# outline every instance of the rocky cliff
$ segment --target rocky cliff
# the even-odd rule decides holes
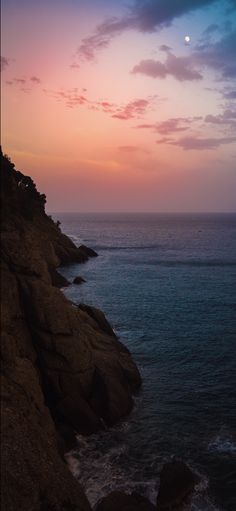
[[[84,305],[78,307],[68,301],[58,287],[64,283],[57,271],[58,265],[73,262],[84,262],[96,253],[83,246],[78,248],[62,233],[59,227],[45,212],[45,196],[38,192],[32,180],[15,169],[10,160],[1,154],[2,242],[1,268],[2,298],[1,384],[2,392],[2,510],[7,511],[23,510],[28,511],[90,511],[90,506],[81,487],[69,472],[63,458],[63,452],[67,446],[72,445],[76,432],[87,434],[114,423],[126,415],[132,408],[132,395],[141,385],[140,376],[128,350],[119,342],[102,312]]]

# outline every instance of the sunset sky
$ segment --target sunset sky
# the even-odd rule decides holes
[[[2,147],[15,163],[17,168],[33,178],[39,190],[47,194],[47,210],[55,211],[236,211],[236,0],[230,0],[40,0],[2,0]],[[186,34],[191,38],[188,44],[185,40]]]

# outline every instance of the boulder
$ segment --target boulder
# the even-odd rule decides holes
[[[173,461],[165,464],[163,467],[160,474],[160,485],[157,500],[157,507],[158,511],[163,511],[165,510],[172,511],[185,509],[191,499],[191,496],[194,490],[195,480],[195,476],[186,464],[181,461]]]

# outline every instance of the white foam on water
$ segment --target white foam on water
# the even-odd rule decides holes
[[[197,484],[195,484],[195,488],[191,504],[191,511],[222,511],[219,507],[215,507],[217,506],[212,502],[208,493],[208,488],[209,482],[207,477],[201,474],[195,469],[194,471],[196,476],[197,476],[198,480]]]
[[[64,457],[70,471],[73,475],[74,477],[78,479],[80,475],[80,466],[78,458],[76,456],[76,451],[72,451],[70,452],[65,454]]]
[[[119,461],[120,456],[127,453],[128,446],[123,442],[104,449],[104,446],[109,439],[109,432],[92,435],[88,438],[78,435],[78,449],[75,449],[66,455],[66,459],[69,468],[73,474],[80,482],[83,486],[91,506],[95,506],[103,497],[115,490],[124,492],[128,494],[135,492],[147,497],[155,506],[156,502],[159,483],[158,477],[148,480],[142,480],[139,473],[135,467],[128,466],[125,470],[120,466]],[[196,485],[192,501],[188,511],[221,511],[211,500],[208,493],[208,478],[196,471],[195,467],[190,467],[196,474],[198,481]],[[130,426],[128,422],[112,428],[118,433]],[[163,459],[161,465],[167,461],[167,459]]]
[[[93,506],[103,497],[107,495],[114,490],[118,490],[127,493],[137,492],[147,497],[151,502],[156,502],[157,490],[157,478],[148,481],[143,480],[136,468],[129,465],[123,469],[120,463],[120,458],[127,455],[128,447],[122,439],[122,434],[129,429],[129,422],[124,422],[110,431],[97,433],[86,438],[80,435],[77,436],[78,448],[70,452],[66,456],[66,460],[70,470],[83,486],[91,506]],[[110,435],[112,435],[112,440],[109,446]],[[116,443],[116,435],[118,435],[118,442]]]
[[[222,454],[235,455],[236,453],[236,442],[234,441],[230,435],[226,435],[220,434],[213,438],[208,445],[208,450],[211,452],[217,452]]]
[[[192,502],[190,510],[193,511],[223,511],[218,507],[217,507],[211,502],[209,498],[202,499],[200,498],[194,497]]]

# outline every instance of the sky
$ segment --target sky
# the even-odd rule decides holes
[[[2,0],[1,78],[2,82],[2,147],[15,163],[17,169],[33,178],[40,192],[47,194],[47,210],[53,212],[73,211],[90,212],[156,212],[231,212],[236,210],[236,0],[85,0]]]

